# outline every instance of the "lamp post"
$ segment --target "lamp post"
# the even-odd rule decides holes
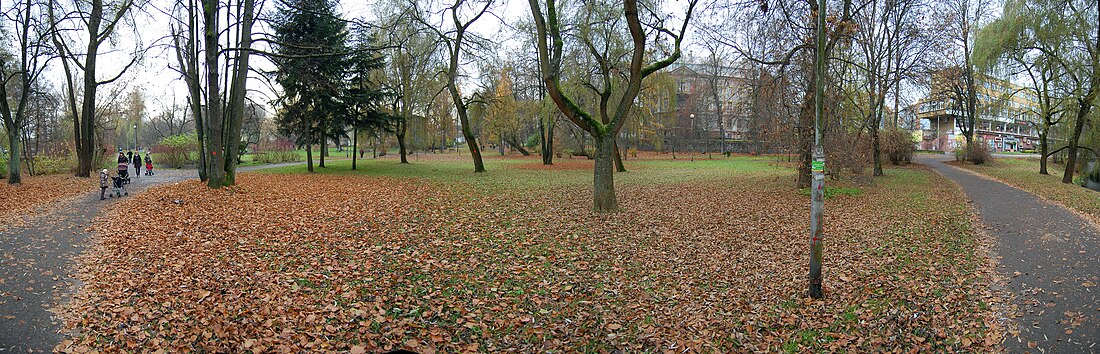
[[[694,156],[696,140],[697,140],[696,128],[694,123],[695,119],[695,113],[689,114],[691,122],[691,143],[692,147],[689,151],[692,163],[694,160]]]
[[[138,139],[137,132],[138,125],[134,123],[133,128],[134,140],[133,149],[136,150],[137,148],[137,143]]]

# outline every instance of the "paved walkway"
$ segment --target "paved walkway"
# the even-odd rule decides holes
[[[1100,233],[1089,223],[1064,208],[1047,202],[1031,194],[990,179],[983,178],[964,170],[942,163],[949,158],[938,156],[920,156],[917,161],[929,166],[960,185],[973,202],[989,232],[995,240],[994,252],[998,259],[998,271],[1008,280],[1007,289],[1015,295],[1014,302],[1021,310],[1016,319],[1020,333],[1017,337],[1010,334],[1004,348],[1011,353],[1100,353],[1100,278]],[[1091,193],[1083,189],[1081,193]]]
[[[90,233],[86,231],[103,206],[111,205],[120,199],[98,200],[99,192],[97,188],[89,193],[55,205],[47,212],[36,216],[24,225],[15,225],[0,232],[0,352],[50,352],[61,340],[61,321],[52,312],[80,286],[74,276],[74,257],[84,251]],[[151,176],[134,177],[128,188],[131,196],[152,186],[196,178],[196,170],[170,170],[164,169]],[[293,163],[240,167],[240,172],[299,164]]]

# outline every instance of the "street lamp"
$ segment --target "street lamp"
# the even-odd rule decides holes
[[[695,147],[697,138],[696,129],[694,122],[695,114],[691,113],[689,115],[691,122],[691,131],[692,147],[689,152],[691,156],[691,161],[694,162],[694,153],[696,149]]]
[[[136,151],[137,147],[137,142],[138,138],[137,135],[137,131],[138,125],[136,124],[133,125],[134,139],[134,143],[133,147]]]

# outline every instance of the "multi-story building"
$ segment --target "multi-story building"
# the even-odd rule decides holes
[[[748,80],[739,76],[737,69],[729,67],[719,67],[703,64],[674,64],[670,71],[677,85],[675,111],[666,113],[675,115],[676,134],[683,138],[698,139],[742,140],[746,138],[749,128],[749,114],[746,106],[751,92]]]
[[[1015,151],[1033,149],[1038,143],[1038,136],[1035,124],[1037,120],[1036,112],[1037,100],[1030,92],[1013,83],[986,75],[977,75],[975,93],[978,119],[975,123],[974,137],[978,140],[987,143],[992,151]],[[958,95],[952,93],[954,88],[962,85],[951,80],[958,77],[947,70],[933,74],[931,95],[918,102],[917,118],[921,120],[922,135],[921,150],[952,151],[961,148],[965,142],[960,126],[964,115],[965,103],[958,100]]]

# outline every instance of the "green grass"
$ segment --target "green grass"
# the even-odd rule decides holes
[[[491,190],[501,188],[542,188],[586,186],[592,183],[592,168],[576,164],[591,164],[589,160],[568,159],[557,163],[570,167],[559,169],[542,169],[540,160],[529,158],[491,157],[484,160],[487,173],[474,173],[471,161],[462,160],[425,159],[416,161],[410,156],[411,164],[400,164],[394,159],[362,159],[357,162],[357,171],[350,170],[351,163],[350,159],[326,161],[327,168],[315,167],[315,173],[324,174],[423,179],[445,183],[460,182]],[[691,161],[645,160],[625,161],[628,172],[615,174],[616,185],[646,185],[711,180],[741,174],[754,174],[779,176],[790,175],[791,171],[773,163],[770,157],[733,157]],[[261,170],[262,173],[307,173],[305,164]]]
[[[1100,192],[1093,191],[1074,184],[1066,184],[1060,182],[1064,171],[1064,166],[1052,164],[1047,165],[1050,175],[1039,175],[1039,160],[1035,158],[1002,158],[983,165],[963,164],[956,165],[1000,180],[1008,184],[1062,204],[1094,218],[1100,218]]]

